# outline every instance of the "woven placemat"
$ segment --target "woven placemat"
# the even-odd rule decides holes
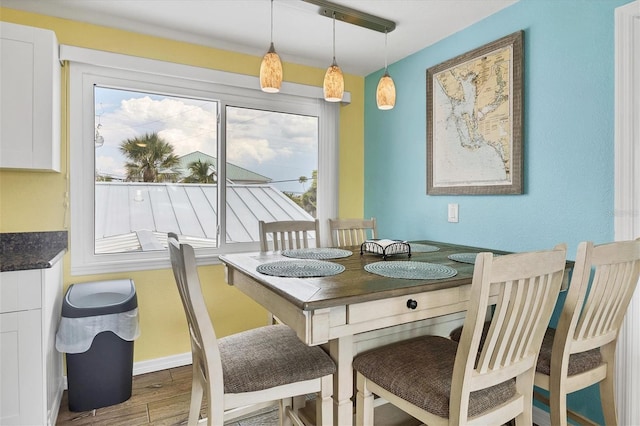
[[[440,249],[441,248],[432,245],[409,243],[412,252],[430,252],[439,251]]]
[[[333,248],[302,248],[300,249],[290,249],[282,251],[282,255],[290,258],[307,259],[334,259],[348,257],[354,253],[348,250]]]
[[[282,260],[261,264],[256,268],[257,272],[268,275],[282,277],[319,277],[336,275],[344,271],[345,267],[342,265],[330,262],[318,260]]]
[[[475,264],[476,258],[479,253],[455,253],[457,254],[452,254],[447,257],[451,260],[452,260],[463,263]],[[494,254],[494,257],[501,256],[498,254]]]
[[[475,261],[478,253],[455,253],[457,254],[452,254],[447,257],[451,260],[452,260],[463,263],[475,264]]]
[[[444,265],[423,262],[407,261],[383,261],[365,265],[364,269],[369,272],[386,277],[392,278],[415,279],[440,279],[452,277],[457,274],[457,270]]]

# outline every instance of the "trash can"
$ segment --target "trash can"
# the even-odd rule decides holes
[[[66,353],[66,361],[68,388],[68,401],[70,411],[87,411],[123,402],[131,397],[134,340],[139,336],[137,298],[134,283],[131,279],[102,281],[70,285],[63,300],[61,320],[56,337],[56,350]]]

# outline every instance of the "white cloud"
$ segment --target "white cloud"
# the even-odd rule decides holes
[[[277,152],[270,147],[268,141],[264,139],[234,139],[232,143],[227,145],[227,161],[245,167],[249,166],[252,164],[267,162],[281,155],[287,154],[283,152]]]
[[[107,151],[113,154],[111,161],[101,160],[101,165],[106,173],[117,174],[122,170],[122,164],[125,160],[119,152],[118,148],[123,141],[155,132],[173,146],[176,155],[182,155],[195,151],[201,151],[215,156],[217,128],[216,103],[198,100],[169,98],[153,99],[149,96],[136,97],[134,93],[122,92],[122,98],[119,104],[109,104],[113,107],[106,111],[102,103],[99,119],[100,127],[99,131],[104,138],[103,152]],[[109,91],[109,96],[113,96],[119,91]]]
[[[150,133],[163,133],[167,141],[175,145],[177,150],[181,144],[200,149],[215,141],[217,128],[215,112],[202,109],[207,106],[211,109],[212,102],[196,101],[201,105],[194,105],[180,99],[166,98],[159,100],[152,99],[148,96],[137,98],[123,99],[119,107],[111,112],[101,115],[101,122],[106,133],[110,129],[116,135],[120,135],[121,139],[114,138],[113,143],[118,145],[125,139]],[[190,148],[184,152],[190,152]],[[107,129],[112,124],[112,128]]]
[[[117,175],[124,175],[123,164],[128,160],[119,152],[119,146],[124,140],[156,132],[164,139],[173,145],[176,155],[183,155],[197,150],[217,157],[216,143],[217,129],[217,106],[215,102],[192,99],[174,98],[101,88],[96,91],[98,121],[101,125],[100,133],[104,138],[104,145],[96,151],[101,157],[95,159],[99,172]],[[227,111],[227,161],[277,180],[292,179],[307,174],[317,167],[317,118],[244,108],[229,107]]]
[[[122,167],[122,163],[116,161],[113,157],[105,156],[96,156],[96,171],[100,174],[106,174],[111,176],[122,177],[126,176],[126,172]]]

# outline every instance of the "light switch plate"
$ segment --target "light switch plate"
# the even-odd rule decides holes
[[[459,221],[458,210],[458,204],[456,203],[452,203],[448,204],[448,222],[456,223]]]

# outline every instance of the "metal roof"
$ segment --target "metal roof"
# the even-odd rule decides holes
[[[216,247],[218,212],[217,202],[218,192],[217,184],[189,184],[126,182],[95,182],[95,224],[96,254],[132,251],[160,250],[166,248],[166,233],[176,232],[182,241],[188,242],[196,247]],[[312,216],[277,189],[267,184],[227,184],[226,219],[226,242],[259,242],[258,221],[299,220],[315,220]]]
[[[237,183],[266,183],[271,182],[272,179],[236,165],[227,162],[226,175],[227,180]],[[179,157],[180,164],[175,168],[184,178],[188,172],[189,164],[199,161],[203,162],[209,162],[217,172],[218,169],[217,158],[211,156],[200,151],[195,151]]]

